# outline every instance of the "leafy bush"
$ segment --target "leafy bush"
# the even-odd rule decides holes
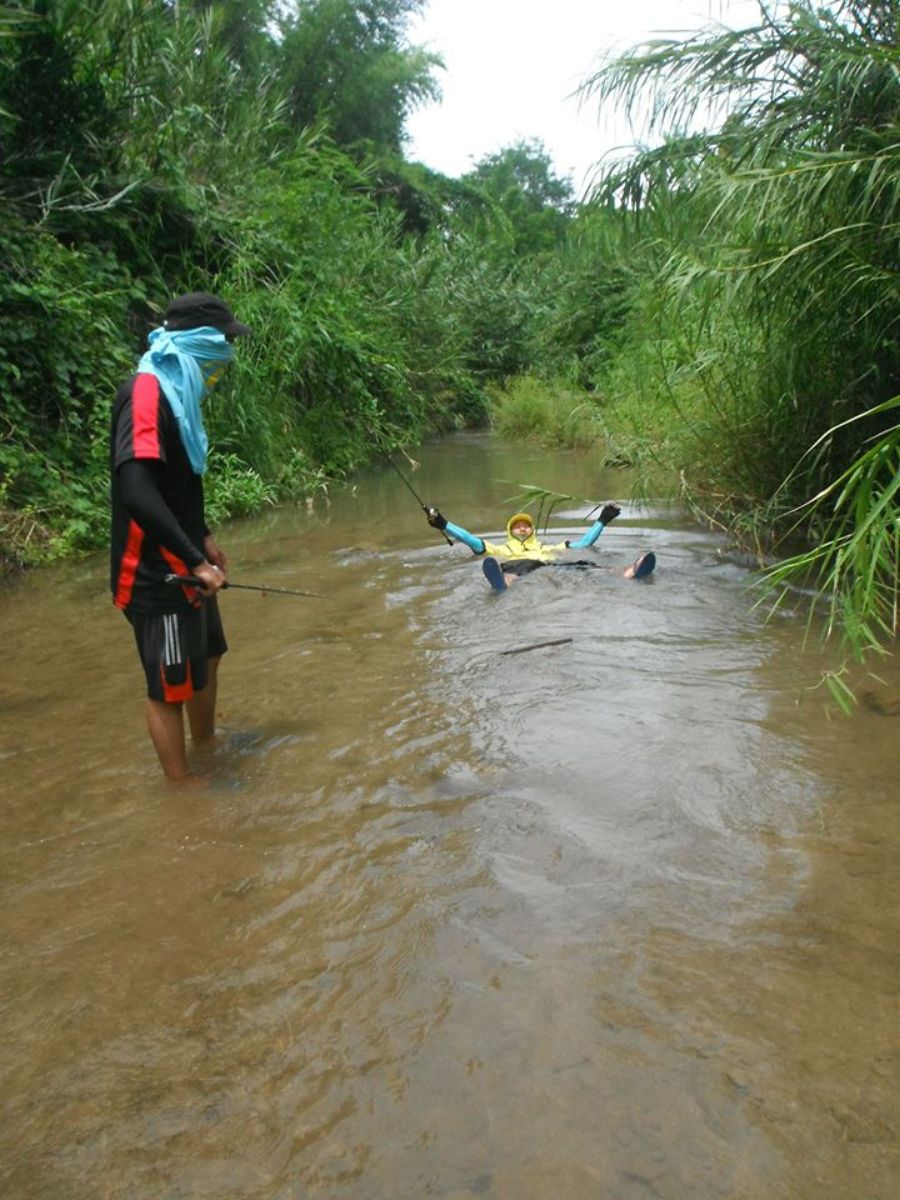
[[[490,389],[492,427],[503,436],[518,438],[532,438],[550,446],[583,447],[595,444],[603,435],[603,426],[597,403],[588,395],[565,386],[546,382],[533,376],[519,376],[503,388]]]
[[[210,453],[208,478],[205,489],[206,513],[209,524],[214,527],[231,518],[248,515],[276,501],[278,493],[274,486],[265,482],[258,473],[232,453],[223,454],[214,451]]]

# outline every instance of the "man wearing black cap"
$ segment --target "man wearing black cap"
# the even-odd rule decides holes
[[[193,743],[209,741],[214,737],[217,667],[227,647],[214,593],[226,582],[226,560],[211,534],[205,519],[203,483],[208,446],[200,403],[234,358],[233,339],[251,332],[218,297],[205,293],[193,293],[175,298],[166,311],[163,325],[149,333],[149,348],[139,362],[137,373],[119,389],[112,415],[110,450],[112,528],[111,533],[111,582],[114,604],[123,610],[133,628],[147,683],[147,727],[166,777],[176,783],[195,780],[188,770],[183,715],[186,707]],[[173,573],[201,579],[202,588],[165,584],[165,578]]]

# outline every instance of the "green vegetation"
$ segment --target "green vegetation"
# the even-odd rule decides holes
[[[501,435],[514,438],[536,438],[549,445],[576,447],[593,445],[602,439],[604,432],[598,407],[587,395],[557,382],[541,380],[529,375],[515,377],[507,386],[490,391],[492,427]]]
[[[596,100],[633,104],[648,92],[668,140],[606,176],[601,195],[629,209],[633,304],[605,382],[630,398],[628,407],[647,429],[656,414],[668,430],[670,461],[682,471],[688,498],[701,511],[771,552],[773,535],[803,539],[815,548],[783,562],[769,577],[772,586],[803,579],[831,597],[832,625],[859,656],[896,636],[898,591],[897,394],[900,387],[898,256],[900,245],[900,4],[845,0],[825,6],[799,2],[771,14],[761,4],[759,24],[737,32],[712,31],[683,44],[659,43],[607,66],[587,87]],[[704,105],[728,112],[714,132],[686,135],[676,131]]]
[[[510,223],[478,181],[450,181],[402,160],[402,124],[411,106],[436,92],[434,58],[406,44],[405,25],[421,0],[305,0],[292,6],[265,0],[152,4],[131,0],[34,0],[0,7],[0,257],[0,376],[3,391],[0,415],[0,557],[9,564],[99,546],[106,534],[106,430],[111,402],[171,294],[195,289],[220,291],[254,330],[231,381],[209,404],[208,424],[217,455],[210,502],[220,519],[290,495],[311,493],[380,452],[433,431],[485,420],[487,385],[515,373],[524,363],[532,307],[525,269],[508,253]]]
[[[439,60],[407,42],[408,20],[426,0],[160,0],[8,0],[0,5],[0,387],[1,556],[22,562],[97,545],[104,539],[105,428],[111,399],[169,295],[196,288],[221,291],[254,329],[232,384],[209,408],[216,458],[211,502],[219,518],[327,486],[376,454],[432,431],[492,420],[500,431],[572,445],[603,437],[609,459],[670,473],[699,517],[728,529],[770,563],[789,545],[802,547],[767,576],[774,590],[801,580],[830,597],[832,628],[859,654],[888,644],[897,633],[900,340],[897,336],[900,232],[900,0],[794,0],[739,31],[711,29],[685,42],[659,41],[607,63],[583,88],[583,102],[653,111],[658,144],[604,171],[589,202],[578,205],[539,144],[526,141],[490,156],[457,181],[404,159],[403,124],[412,107],[437,95]]]

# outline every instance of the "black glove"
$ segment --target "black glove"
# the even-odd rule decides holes
[[[445,517],[435,507],[425,508],[426,517],[429,524],[433,527],[442,531],[446,529],[447,521]]]
[[[620,515],[621,509],[617,506],[613,504],[606,504],[602,509],[599,515],[599,520],[606,526],[617,517]]]

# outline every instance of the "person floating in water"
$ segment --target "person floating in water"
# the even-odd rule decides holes
[[[484,555],[483,572],[495,590],[505,590],[514,579],[547,565],[562,567],[595,567],[600,565],[586,560],[559,562],[556,557],[564,551],[586,549],[594,545],[605,527],[620,514],[620,508],[610,503],[603,507],[597,519],[580,539],[547,546],[537,538],[533,519],[526,513],[515,513],[506,524],[507,541],[500,543],[492,543],[449,521],[434,507],[426,508],[426,518],[431,526],[469,547],[477,555]],[[626,578],[643,578],[653,571],[656,559],[652,551],[641,555],[623,572]]]

